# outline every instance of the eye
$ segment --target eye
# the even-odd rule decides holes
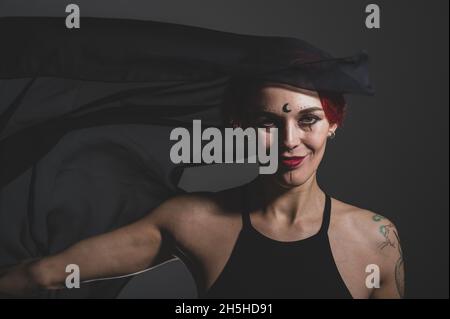
[[[276,125],[275,121],[270,119],[261,119],[257,121],[257,125],[258,127],[262,127],[266,128],[275,127]]]
[[[299,123],[301,125],[309,125],[307,126],[313,125],[320,120],[320,118],[316,116],[312,115],[307,115],[300,118]]]

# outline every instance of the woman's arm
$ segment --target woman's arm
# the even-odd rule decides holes
[[[15,295],[25,295],[41,289],[56,289],[65,287],[65,279],[70,274],[66,272],[66,266],[73,263],[79,267],[81,281],[100,278],[118,276],[133,273],[147,268],[157,263],[162,245],[162,237],[158,220],[153,216],[161,216],[165,210],[175,208],[170,203],[162,205],[146,217],[132,224],[104,234],[83,240],[77,243],[60,253],[37,260],[24,262],[20,264],[0,271],[0,294]]]
[[[381,273],[381,287],[373,290],[371,298],[382,299],[391,299],[404,298],[405,288],[404,260],[397,228],[393,223],[386,218],[380,215],[376,215],[379,219],[378,227],[379,237],[383,239],[378,241],[378,256]]]

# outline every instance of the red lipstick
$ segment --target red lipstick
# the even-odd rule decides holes
[[[295,156],[291,157],[281,157],[281,163],[286,167],[290,169],[291,169],[295,168],[301,164],[306,157],[306,156],[301,157],[299,156]]]

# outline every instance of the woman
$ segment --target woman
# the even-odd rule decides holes
[[[22,264],[4,271],[0,279],[0,292],[19,295],[41,288],[58,289],[63,287],[67,274],[65,270],[68,264],[79,265],[82,280],[118,276],[136,272],[158,264],[173,254],[180,256],[195,272],[200,296],[210,298],[396,298],[403,297],[403,263],[397,230],[389,220],[379,215],[332,198],[318,185],[316,175],[324,154],[328,139],[333,138],[342,122],[344,113],[344,100],[340,95],[308,90],[275,82],[254,81],[236,95],[244,108],[236,108],[228,114],[234,126],[278,128],[280,166],[274,175],[261,175],[249,184],[217,193],[195,193],[178,196],[168,200],[142,219],[130,225],[80,242],[58,254]],[[266,130],[265,140],[270,144],[270,131]]]

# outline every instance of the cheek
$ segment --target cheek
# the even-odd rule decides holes
[[[298,134],[299,144],[303,144],[306,148],[310,149],[313,153],[320,152],[325,146],[327,140],[328,134],[329,125],[325,121],[321,121],[309,129],[305,128],[298,128]],[[281,138],[278,131],[275,132],[275,129],[262,129],[260,128],[257,130],[258,140],[266,150],[270,148],[274,140],[278,140],[278,148],[282,143]]]
[[[310,154],[303,164],[295,170],[287,170],[279,166],[278,179],[281,179],[282,183],[288,185],[299,185],[303,183],[311,177],[313,173],[317,170],[322,160],[325,151],[328,133],[328,125],[315,127],[309,131],[305,131],[301,138],[303,146],[310,150]]]
[[[312,130],[307,129],[303,130],[300,138],[301,142],[306,148],[310,149],[313,153],[317,153],[321,151],[325,147],[328,135],[328,130],[329,126],[325,123],[318,123],[310,129]]]
[[[308,174],[317,169],[323,157],[325,151],[328,134],[328,128],[324,129],[314,130],[305,135],[304,141],[304,145],[311,151],[311,153],[306,163],[304,172]],[[302,170],[298,170],[299,172]]]
[[[304,144],[315,153],[317,153],[321,151],[325,146],[327,138],[327,135],[319,134],[321,135],[316,134],[314,135],[310,135],[306,136],[304,140]]]

